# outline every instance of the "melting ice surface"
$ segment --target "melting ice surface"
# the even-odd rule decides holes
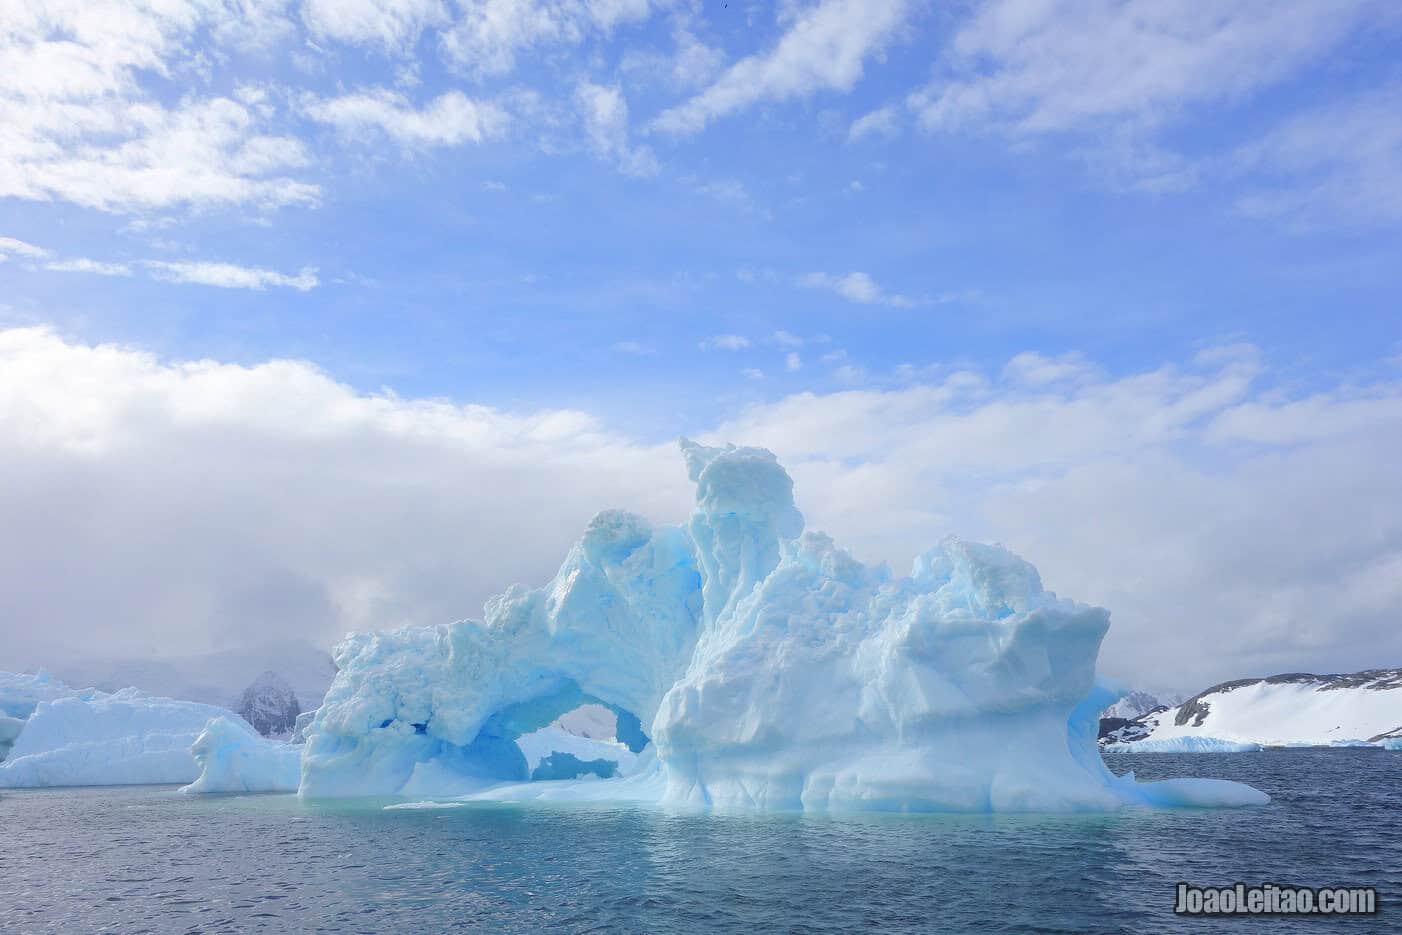
[[[656,527],[624,511],[596,515],[549,585],[533,590],[515,585],[486,604],[485,620],[351,635],[335,651],[339,673],[305,735],[299,786],[302,796],[399,795],[407,798],[602,799],[727,808],[830,810],[1064,811],[1113,809],[1127,805],[1240,805],[1265,803],[1268,797],[1240,783],[1179,779],[1147,784],[1111,774],[1096,749],[1097,716],[1115,694],[1095,685],[1094,665],[1109,613],[1044,591],[1035,568],[1001,548],[950,538],[918,558],[909,578],[865,566],[821,533],[805,532],[788,476],[770,452],[753,448],[710,448],[683,441],[682,454],[697,489],[695,509],[685,525]],[[612,737],[569,727],[590,706],[613,714]],[[221,764],[216,737],[209,737],[204,762]],[[261,749],[226,731],[243,753]],[[207,770],[209,791],[222,786]]]

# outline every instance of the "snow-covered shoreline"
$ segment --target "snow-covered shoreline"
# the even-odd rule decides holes
[[[1208,689],[1173,707],[1159,707],[1132,719],[1117,723],[1100,738],[1105,753],[1249,752],[1278,747],[1351,747],[1374,746],[1397,750],[1402,744],[1402,669],[1377,669],[1348,674],[1324,675],[1296,673],[1227,682]]]

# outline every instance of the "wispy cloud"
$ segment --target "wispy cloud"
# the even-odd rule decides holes
[[[480,142],[501,136],[509,121],[506,111],[496,103],[472,99],[459,91],[449,91],[416,108],[402,92],[379,88],[330,98],[306,97],[301,104],[309,119],[332,126],[345,135],[365,142],[380,134],[406,146],[449,146]]]
[[[1033,5],[1017,0],[993,0],[962,25],[941,60],[939,77],[907,99],[921,126],[930,131],[993,131],[1019,142],[1044,134],[1082,133],[1095,145],[1087,160],[1114,187],[1129,186],[1163,191],[1194,184],[1194,167],[1158,142],[1158,132],[1168,123],[1188,118],[1191,108],[1237,102],[1292,75],[1329,52],[1364,23],[1378,5],[1370,0],[1345,0],[1325,5],[1309,0],[1242,0],[1210,7],[1146,0],[1100,3],[1057,0]],[[872,117],[853,137],[887,126],[885,117]]]
[[[660,165],[651,149],[645,146],[635,146],[630,143],[628,106],[618,86],[606,86],[584,81],[575,90],[575,100],[590,148],[599,156],[614,163],[624,174],[638,176],[656,175]]]
[[[104,262],[82,257],[55,261],[45,264],[45,268],[51,271],[85,273],[108,276],[130,276],[133,272],[128,264],[120,263]]]
[[[880,304],[898,307],[909,307],[915,303],[904,295],[885,292],[867,273],[858,271],[845,274],[833,274],[822,272],[812,272],[800,277],[799,284],[808,288],[824,289],[835,293],[848,301],[861,304]]]
[[[865,138],[874,136],[890,138],[900,134],[900,113],[897,105],[888,105],[867,113],[853,122],[849,128],[848,139],[854,142]]]
[[[747,349],[751,346],[751,341],[745,336],[733,334],[723,334],[706,338],[700,342],[700,349],[705,350],[720,350],[735,351]]]
[[[441,36],[442,50],[449,63],[476,76],[505,75],[515,68],[518,54],[530,48],[557,45],[577,45],[589,37],[609,35],[618,26],[647,19],[652,14],[653,4],[647,0],[607,0],[603,2],[575,2],[571,0],[459,0],[460,16]]]
[[[699,95],[662,113],[652,124],[656,129],[675,134],[700,132],[710,121],[748,108],[763,100],[784,100],[808,95],[823,90],[848,90],[862,77],[865,60],[885,46],[904,19],[910,6],[903,0],[826,0],[797,17],[772,50],[737,61]]]
[[[1057,356],[1051,356],[1029,351],[1020,353],[1011,358],[1002,370],[1004,378],[1015,383],[1039,387],[1068,380],[1086,379],[1094,372],[1082,354],[1072,352]]]
[[[651,355],[656,353],[654,349],[635,341],[624,341],[613,344],[613,349],[617,352],[636,355]]]
[[[283,287],[305,292],[315,288],[319,283],[315,267],[305,267],[294,275],[256,267],[248,267],[220,261],[183,261],[143,260],[140,264],[153,278],[167,282],[197,284],[226,288],[265,289],[269,287]],[[11,238],[0,238],[0,261],[10,254],[43,261],[43,269],[53,272],[90,274],[119,277],[131,276],[134,272],[132,264],[97,260],[86,257],[54,258],[54,251]]]
[[[1236,209],[1244,215],[1282,220],[1299,229],[1338,224],[1361,225],[1402,222],[1402,84],[1393,84],[1298,114],[1236,154],[1235,166],[1252,175],[1243,179],[1248,188],[1236,201]]]
[[[44,258],[51,254],[48,250],[18,239],[6,237],[0,237],[0,261],[12,256],[17,256],[32,259]]]
[[[449,10],[441,0],[307,0],[302,8],[302,18],[313,36],[352,44],[376,46],[391,53],[408,54],[425,28],[450,22]]]
[[[123,5],[119,15],[96,14],[84,4],[54,4],[8,10],[0,50],[0,107],[6,132],[0,136],[0,197],[41,200],[60,199],[104,211],[125,212],[193,206],[250,206],[259,209],[318,202],[319,186],[295,177],[310,161],[300,140],[275,128],[276,109],[266,97],[209,95],[199,89],[208,85],[192,78],[219,54],[208,43],[227,49],[259,47],[288,35],[292,25],[270,4],[209,4],[172,0],[168,3]],[[146,87],[141,77],[155,73],[192,89],[173,103]]]
[[[267,269],[240,266],[222,262],[194,261],[153,261],[144,263],[157,277],[168,281],[228,288],[263,290],[269,287],[283,287],[305,292],[319,285],[316,268],[304,267],[298,274],[290,275]]]

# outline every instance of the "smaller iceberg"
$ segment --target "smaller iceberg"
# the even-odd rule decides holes
[[[1388,737],[1380,741],[1381,746],[1385,749],[1395,751],[1402,750],[1402,736],[1398,737]]]
[[[221,716],[208,721],[191,747],[191,754],[200,771],[197,779],[180,790],[186,793],[246,793],[295,792],[300,782],[301,746],[263,737],[244,720],[230,716]]]
[[[87,692],[38,701],[0,767],[0,787],[21,787],[190,783],[200,774],[190,747],[211,718],[233,715],[217,706],[150,696],[134,689],[124,689],[115,693]]]

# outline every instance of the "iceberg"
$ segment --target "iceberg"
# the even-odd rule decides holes
[[[200,773],[190,748],[208,721],[231,713],[215,706],[151,696],[130,688],[110,694],[92,691],[73,693],[47,686],[57,697],[38,701],[20,730],[7,757],[0,764],[0,787],[189,783]]]
[[[191,754],[199,770],[199,777],[180,791],[187,793],[240,793],[295,792],[300,784],[301,747],[287,742],[263,737],[245,720],[229,716],[220,716],[208,721],[191,747]]]
[[[1379,742],[1384,749],[1396,751],[1402,750],[1402,737],[1387,737]]]
[[[1110,614],[1045,591],[1033,566],[1004,549],[950,537],[917,559],[908,578],[863,564],[822,533],[805,531],[788,475],[767,449],[704,446],[683,440],[680,448],[697,495],[694,511],[682,526],[654,526],[640,516],[611,509],[594,517],[552,581],[538,589],[513,586],[486,604],[484,620],[349,635],[336,649],[337,675],[305,733],[299,792],[305,797],[357,795],[643,801],[679,806],[783,810],[1098,811],[1137,805],[1240,805],[1265,803],[1268,797],[1242,784],[1204,780],[1142,783],[1110,773],[1096,747],[1098,715],[1118,694],[1095,683],[1095,662]],[[612,736],[586,736],[564,729],[586,707],[613,714]],[[206,759],[247,740],[228,732],[211,738]]]

